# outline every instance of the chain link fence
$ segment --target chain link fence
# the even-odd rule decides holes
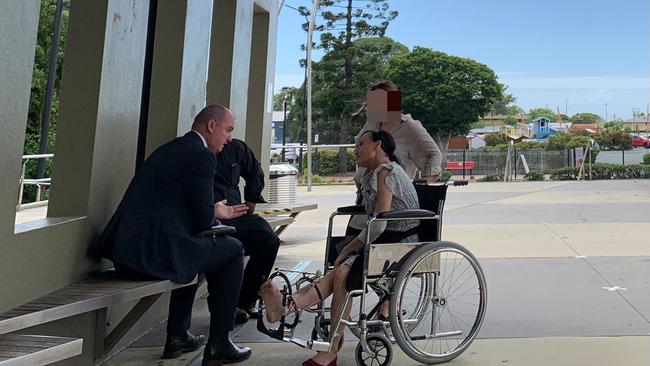
[[[582,149],[573,149],[553,151],[539,150],[520,150],[514,149],[512,157],[514,159],[512,165],[515,169],[516,174],[526,174],[526,171],[537,172],[544,174],[550,174],[553,170],[569,166],[577,166],[582,158]],[[447,154],[448,168],[450,162],[461,163],[467,167],[472,167],[471,172],[466,168],[466,174],[476,175],[503,174],[505,169],[507,158],[507,151],[460,150],[453,150],[449,149]],[[451,170],[456,174],[462,174],[462,170]]]

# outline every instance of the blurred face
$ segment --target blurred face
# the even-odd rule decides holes
[[[208,145],[208,149],[215,153],[221,152],[224,145],[232,140],[232,132],[234,128],[234,118],[232,113],[226,113],[222,121],[219,122],[214,120],[210,120],[207,126],[208,136],[205,138]]]
[[[396,104],[399,104],[399,101],[389,101],[389,98],[395,98],[396,92],[389,96],[389,92],[382,89],[368,91],[366,98],[367,103],[366,108],[366,114],[368,122],[372,123],[389,122],[395,122],[401,120],[401,108],[397,108]],[[392,107],[388,108],[390,104]]]
[[[380,145],[379,141],[373,141],[370,133],[366,133],[361,136],[355,148],[355,153],[357,165],[368,168],[372,166],[372,162],[376,160],[377,151],[380,149]]]

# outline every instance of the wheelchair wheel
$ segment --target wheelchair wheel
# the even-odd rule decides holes
[[[364,350],[360,343],[356,346],[355,357],[358,366],[389,366],[392,360],[392,350],[390,342],[385,336],[378,334],[368,335],[366,340],[369,348],[375,353],[374,357],[367,353]]]
[[[390,322],[394,337],[399,346],[410,358],[425,364],[435,364],[452,360],[466,350],[477,335],[485,315],[487,300],[486,281],[478,260],[463,246],[450,242],[424,243],[408,255],[402,265],[394,283],[390,306]]]

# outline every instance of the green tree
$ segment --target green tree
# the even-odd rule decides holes
[[[353,42],[350,50],[343,52],[336,50],[326,53],[320,61],[313,64],[313,104],[317,114],[312,118],[320,122],[318,131],[328,136],[337,137],[337,140],[328,142],[335,143],[350,143],[365,121],[365,113],[357,114],[365,97],[367,89],[374,82],[386,78],[389,59],[396,55],[408,53],[408,47],[387,37],[361,38]],[[353,55],[351,59],[354,71],[352,86],[348,91],[341,88],[345,81],[345,57],[351,50]],[[341,111],[351,111],[351,117],[348,124],[346,135],[341,135]]]
[[[56,0],[43,0],[41,3],[31,87],[29,107],[26,124],[24,149],[23,154],[35,154],[39,152],[39,144],[41,128],[41,123],[46,90],[55,16]],[[56,133],[61,85],[61,76],[68,24],[69,4],[66,0],[64,4],[61,21],[61,34],[59,42],[57,61],[57,67],[53,86],[49,132],[47,138],[47,152],[53,152]],[[36,178],[37,166],[37,160],[29,160],[26,169],[26,178]],[[22,202],[29,202],[33,200],[36,190],[34,186],[26,186]],[[51,168],[51,159],[46,159],[45,164],[45,176],[49,176]]]
[[[512,126],[516,126],[517,122],[517,119],[513,116],[508,114],[504,120],[504,124],[507,125]]]
[[[383,37],[390,22],[398,15],[397,11],[390,10],[388,0],[355,1],[351,0],[321,0],[321,14],[325,23],[317,27],[317,31],[321,31],[320,42],[316,47],[324,49],[327,54],[336,53],[342,64],[328,63],[341,69],[343,78],[334,80],[336,84],[336,90],[329,91],[335,101],[343,103],[331,103],[338,107],[339,133],[339,143],[344,144],[351,142],[351,120],[355,107],[354,103],[345,103],[341,101],[353,101],[357,99],[358,85],[355,85],[355,65],[353,59],[358,50],[355,46],[355,40],[370,37]],[[339,172],[345,172],[347,164],[347,150],[342,147],[339,151]]]
[[[524,110],[518,106],[516,105],[508,105],[510,106],[506,106],[504,115],[505,114],[508,115],[522,115],[524,114]]]
[[[555,135],[549,136],[546,140],[545,150],[551,151],[567,149],[572,137],[571,134],[562,132]]]
[[[529,111],[528,115],[531,121],[532,120],[542,117],[549,119],[551,121],[556,121],[557,119],[557,114],[550,109],[546,108],[534,108]]]
[[[491,108],[489,113],[493,115],[516,115],[523,114],[523,110],[521,108],[514,104],[516,101],[516,97],[509,93],[507,91],[508,86],[504,84],[501,84],[502,91],[502,95],[500,99],[492,104]]]
[[[570,117],[570,122],[574,123],[575,124],[598,124],[603,122],[604,121],[599,115],[591,113],[577,113]]]
[[[507,144],[508,140],[507,136],[505,134],[499,133],[490,133],[485,135],[485,140],[486,146],[494,146],[502,144]]]
[[[453,56],[426,48],[416,47],[410,53],[393,57],[389,66],[389,79],[395,82],[402,92],[403,109],[421,121],[427,130],[436,141],[445,156],[450,135],[466,135],[472,124],[489,111],[494,103],[502,99],[502,86],[497,81],[496,73],[487,66],[470,59]]]
[[[602,148],[608,150],[628,150],[632,148],[632,139],[628,132],[621,128],[607,128],[603,131],[601,135],[597,136],[597,141]]]
[[[29,154],[33,154],[38,152],[38,141],[39,135],[47,82],[49,61],[52,43],[52,36],[54,25],[54,20],[56,5],[56,0],[43,0],[41,4],[33,71],[31,92],[26,131],[26,141],[35,140],[37,144],[26,143],[24,153]],[[68,16],[68,10],[64,8],[61,21],[61,37],[59,44],[57,63],[57,68],[52,99],[52,112],[50,124],[50,151],[52,151],[58,114],[60,87],[60,83],[65,45],[65,36],[67,32]]]
[[[609,121],[604,124],[604,128],[607,129],[619,129],[623,130],[625,127],[623,121]]]

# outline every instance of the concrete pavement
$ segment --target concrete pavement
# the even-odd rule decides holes
[[[488,281],[488,312],[478,338],[466,352],[449,364],[458,365],[650,365],[650,180],[630,181],[479,183],[450,188],[444,219],[443,238],[463,244],[479,257]],[[300,188],[300,201],[319,203],[319,210],[304,212],[282,235],[283,242],[276,264],[289,268],[301,261],[307,261],[310,270],[322,266],[327,219],[335,207],[351,204],[354,194],[353,186],[313,187],[312,193]],[[256,331],[251,322],[233,332],[236,342],[252,346],[255,355],[242,365],[275,364],[298,365],[312,353],[296,346],[272,341]],[[163,327],[159,327],[105,364],[110,365],[200,365],[200,352],[186,355],[182,361],[162,361],[158,359],[164,339]],[[197,302],[192,330],[201,332],[207,329],[208,316],[204,300]],[[356,342],[346,342],[339,359],[339,365],[353,365]],[[415,364],[404,356],[395,345],[394,366]]]

